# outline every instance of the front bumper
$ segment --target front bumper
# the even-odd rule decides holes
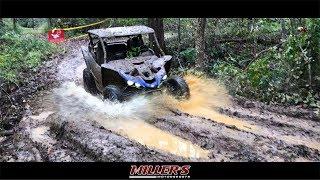
[[[150,95],[154,93],[161,92],[162,90],[162,88],[137,88],[128,86],[128,87],[125,88],[123,92],[123,98],[126,100],[138,95]]]

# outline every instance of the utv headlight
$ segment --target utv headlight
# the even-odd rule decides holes
[[[138,88],[142,86],[138,83],[135,83],[135,86]]]
[[[128,79],[127,83],[130,87],[131,86],[135,83],[133,81],[129,80]]]
[[[167,75],[164,75],[162,79],[164,80],[167,79]]]

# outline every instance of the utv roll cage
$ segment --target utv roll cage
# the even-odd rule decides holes
[[[100,56],[102,55],[100,64],[106,63],[108,55],[107,50],[105,45],[113,41],[116,42],[121,42],[121,38],[127,39],[132,36],[139,36],[148,34],[149,35],[149,39],[153,39],[151,41],[153,47],[157,48],[157,51],[160,57],[165,55],[159,44],[154,30],[153,29],[146,26],[140,26],[119,27],[115,27],[104,29],[96,29],[90,30],[88,31],[88,35],[90,40],[89,45],[89,53],[93,51],[95,45],[97,45],[101,47],[103,52]],[[95,57],[95,54],[91,54],[94,55]],[[100,58],[95,58],[98,59]]]
[[[171,76],[169,72],[172,61],[172,56],[165,55],[159,44],[154,30],[146,26],[130,26],[128,27],[117,27],[102,29],[97,29],[89,30],[88,33],[90,40],[88,47],[82,47],[82,51],[86,65],[86,67],[83,71],[83,80],[86,91],[92,94],[102,94],[105,99],[122,101],[127,99],[135,94],[156,92],[162,89],[167,89],[167,91],[178,98],[188,98],[190,94],[189,87],[183,78],[178,76]],[[148,44],[143,41],[149,39]]]

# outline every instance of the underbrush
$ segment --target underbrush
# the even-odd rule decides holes
[[[238,28],[234,28],[225,25],[209,24],[207,28],[215,29],[215,33],[207,34],[206,53],[206,65],[201,70],[208,75],[217,78],[226,85],[230,93],[234,96],[239,96],[268,103],[276,103],[284,105],[296,105],[307,108],[314,108],[319,114],[320,104],[320,60],[319,56],[320,52],[320,19],[306,19],[306,31],[299,32],[296,28],[281,38],[280,28],[280,24],[274,20],[270,21],[264,19],[258,21],[258,27],[251,32],[246,29],[248,27]],[[194,68],[196,63],[196,51],[192,40],[181,39],[181,50],[178,52],[177,38],[166,42],[168,53],[174,55],[174,58],[179,57],[180,61],[177,65],[181,64],[184,70]],[[293,29],[288,23],[285,27]]]
[[[280,46],[275,46],[269,49],[264,53],[256,58],[247,59],[249,63],[245,66],[236,66],[231,60],[223,61],[216,61],[211,67],[211,74],[223,80],[232,94],[269,103],[271,102],[284,104],[287,105],[300,105],[304,107],[308,107],[315,108],[316,110],[320,108],[320,96],[319,92],[320,84],[320,61],[319,56],[320,52],[319,47],[320,38],[319,25],[320,25],[319,20],[315,20],[309,23],[307,27],[308,31],[289,35]],[[235,57],[233,61],[240,62],[241,55]]]
[[[23,72],[27,70],[32,70],[40,65],[44,59],[45,59],[53,53],[57,51],[57,47],[47,41],[46,37],[41,37],[41,35],[29,34],[24,33],[19,29],[15,31],[9,27],[5,27],[5,29],[0,35],[0,79],[9,82],[17,83],[22,79],[19,76],[19,72]]]

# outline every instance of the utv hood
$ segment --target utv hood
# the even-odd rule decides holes
[[[172,56],[167,55],[160,57],[154,56],[150,56],[136,57],[128,59],[115,60],[101,65],[102,71],[109,70],[117,72],[126,82],[130,86],[149,88],[157,88],[160,84],[162,79],[166,78],[166,75],[170,68]]]

